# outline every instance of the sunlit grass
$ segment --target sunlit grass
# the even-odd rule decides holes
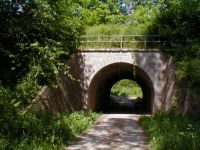
[[[120,96],[138,97],[142,98],[143,96],[141,87],[135,82],[131,80],[126,79],[122,79],[124,80],[121,80],[114,84],[111,90],[111,94],[113,95]]]
[[[94,26],[90,27],[87,27],[86,30],[86,35],[142,35],[147,33],[147,26],[145,25],[139,24],[141,25],[128,25],[112,24],[103,24]]]
[[[145,131],[145,132],[149,137],[149,141],[151,145],[154,150],[199,150],[200,148],[200,122],[198,121],[194,121],[188,118],[175,113],[158,113],[151,117],[145,117],[141,118],[140,122]]]

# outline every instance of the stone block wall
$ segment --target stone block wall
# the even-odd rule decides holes
[[[69,68],[70,75],[66,75],[63,71],[58,78],[59,85],[58,88],[48,87],[43,90],[37,97],[35,101],[34,107],[41,110],[53,113],[68,112],[78,110],[87,109],[88,105],[88,90],[93,79],[98,72],[107,66],[117,63],[122,63],[133,64],[142,70],[148,76],[152,83],[154,92],[153,101],[152,111],[154,112],[163,109],[168,109],[170,103],[170,99],[173,92],[174,78],[172,74],[168,74],[169,71],[173,72],[173,67],[169,67],[170,56],[169,56],[161,52],[155,51],[149,52],[145,51],[141,52],[119,51],[104,51],[98,52],[92,51],[84,52],[78,52],[73,56],[66,62]],[[170,62],[171,66],[173,66],[173,62]],[[166,84],[170,84],[172,86],[166,86]],[[170,80],[165,80],[170,77]]]

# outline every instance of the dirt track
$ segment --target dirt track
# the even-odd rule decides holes
[[[146,138],[142,129],[138,124],[138,120],[141,115],[129,114],[105,114],[101,116],[99,120],[94,127],[89,130],[82,136],[80,138],[77,142],[75,142],[70,146],[64,149],[67,150],[149,150],[150,148],[147,142],[147,138]]]

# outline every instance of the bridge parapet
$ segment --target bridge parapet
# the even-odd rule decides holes
[[[99,51],[103,50],[102,51],[108,50],[106,51],[133,51],[137,50],[144,51],[153,51],[157,50],[156,51],[164,44],[168,43],[168,38],[163,36],[157,35],[97,35],[93,36],[83,36],[81,39],[81,44],[79,48],[81,50]]]

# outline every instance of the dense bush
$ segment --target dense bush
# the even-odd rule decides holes
[[[61,0],[57,2],[53,2],[49,0],[41,1],[43,0],[35,0],[31,1],[21,1],[17,2],[9,1],[0,1],[0,16],[1,20],[0,25],[0,65],[1,63],[0,79],[3,85],[5,85],[13,89],[22,82],[33,82],[40,85],[49,84],[53,82],[60,69],[63,68],[63,60],[67,58],[71,53],[75,51],[78,44],[79,37],[82,33],[83,29],[80,21],[78,21],[78,17],[74,13],[73,7],[69,5],[74,3]]]
[[[169,53],[175,57],[177,63],[176,68],[177,85],[179,85],[179,88],[190,88],[194,92],[199,95],[200,91],[200,77],[200,70],[199,66],[200,62],[200,40],[199,36],[200,30],[199,25],[200,27],[200,4],[198,0],[193,0],[189,1],[185,0],[181,0],[179,1],[168,1],[164,2],[166,7],[165,11],[161,11],[153,21],[151,26],[149,26],[149,32],[152,34],[157,34],[170,37],[171,41],[171,44],[163,47],[162,51],[163,50]]]
[[[31,149],[62,149],[63,146],[68,144],[70,140],[71,140],[75,137],[80,134],[86,129],[91,126],[93,122],[98,116],[98,114],[94,113],[79,112],[75,112],[71,114],[65,114],[58,116],[54,116],[47,114],[33,112],[29,112],[25,109],[22,106],[17,98],[16,93],[9,89],[2,86],[0,86],[0,119],[0,149],[4,150],[5,149],[15,150],[16,149],[24,149],[22,150]]]
[[[56,77],[60,71],[60,70],[64,68],[64,61],[76,50],[79,43],[79,39],[83,32],[83,28],[82,23],[78,20],[79,18],[74,11],[74,1],[59,0],[54,2],[50,0],[38,0],[26,1],[22,0],[16,1],[6,1],[0,1],[0,17],[1,19],[0,26],[0,83],[1,93],[0,98],[2,105],[11,105],[8,103],[14,103],[18,105],[18,109],[23,109],[28,106],[41,88],[44,85],[54,86],[56,82]],[[7,115],[2,112],[1,116]],[[7,111],[11,110],[9,106]]]
[[[91,126],[93,122],[98,116],[96,113],[76,112],[69,114],[58,116],[53,117],[46,114],[30,113],[18,112],[10,116],[15,118],[9,118],[0,120],[1,125],[0,142],[0,149],[24,149],[22,150],[31,149],[56,149],[61,149],[68,144],[71,140]]]

